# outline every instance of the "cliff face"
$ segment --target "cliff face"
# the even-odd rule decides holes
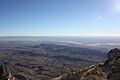
[[[79,70],[78,68],[78,70],[67,73],[57,78],[52,79],[55,80],[120,80],[120,50],[116,48],[117,49],[114,49],[107,53],[107,60],[96,64],[84,69]]]

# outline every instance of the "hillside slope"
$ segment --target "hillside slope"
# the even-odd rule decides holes
[[[54,80],[120,80],[120,49],[116,49],[118,48],[114,49],[107,53],[107,60],[96,64],[84,69],[78,69],[74,71],[69,72],[69,73],[64,74],[61,76],[57,78],[51,79]]]

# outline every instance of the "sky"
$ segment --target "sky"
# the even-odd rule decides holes
[[[120,0],[0,0],[0,36],[120,36]]]

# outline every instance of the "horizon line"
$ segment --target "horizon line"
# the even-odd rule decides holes
[[[110,35],[112,34],[108,35],[110,34],[105,35],[107,34],[97,35],[94,34],[90,35],[0,35],[0,37],[120,37],[120,34],[114,35],[116,34],[112,35],[114,34]]]

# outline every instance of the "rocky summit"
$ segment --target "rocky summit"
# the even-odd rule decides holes
[[[105,65],[106,67],[107,75],[107,79],[110,80],[120,80],[120,49],[114,49],[112,50],[108,53],[108,57]]]

